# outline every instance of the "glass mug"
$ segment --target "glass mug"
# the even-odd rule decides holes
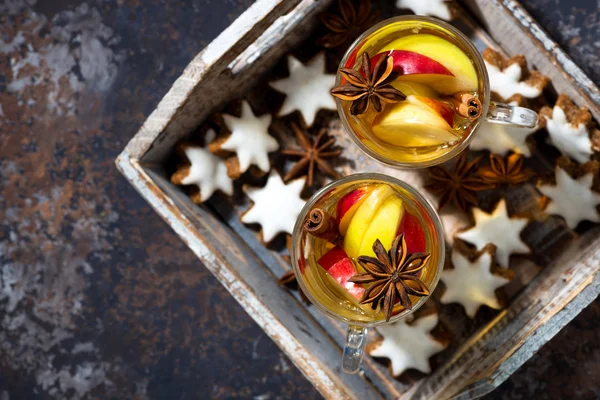
[[[376,62],[386,53],[393,64],[392,74],[381,85],[390,84],[407,98],[398,102],[389,102],[384,98],[375,99],[381,106],[381,112],[377,112],[373,103],[369,104],[365,113],[352,115],[352,99],[356,99],[356,92],[345,92],[346,100],[336,97],[337,107],[343,126],[358,146],[371,157],[392,167],[413,168],[428,167],[449,160],[466,148],[484,120],[494,123],[509,124],[531,128],[537,125],[538,115],[532,110],[490,101],[490,84],[484,61],[472,42],[461,32],[449,24],[434,18],[410,15],[392,18],[379,23],[362,34],[350,47],[341,61],[340,68],[349,68],[364,76],[363,53],[370,55],[370,66],[373,73]],[[357,80],[342,75],[338,70],[336,87]],[[379,69],[379,77],[386,70],[387,58]]]
[[[414,312],[426,301],[437,285],[444,264],[445,250],[443,231],[439,216],[426,200],[413,188],[400,180],[381,174],[368,173],[348,176],[328,184],[311,197],[299,215],[292,235],[292,264],[299,286],[306,296],[319,310],[349,325],[342,360],[342,369],[349,374],[358,372],[367,339],[367,328],[400,320]],[[349,278],[362,270],[362,266],[356,261],[357,255],[371,255],[373,238],[380,239],[387,252],[391,243],[400,233],[405,233],[407,254],[420,253],[429,253],[430,257],[417,275],[429,290],[429,295],[421,297],[410,295],[412,309],[405,308],[399,303],[394,304],[392,317],[387,321],[379,307],[374,309],[368,304],[359,304],[364,292],[371,284],[356,284],[348,282]],[[306,225],[315,212],[324,212],[334,220],[335,232],[344,232],[338,239],[324,239],[308,231]]]

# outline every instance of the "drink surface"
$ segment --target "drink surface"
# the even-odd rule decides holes
[[[430,254],[425,266],[415,274],[426,286],[432,289],[436,282],[441,246],[434,222],[429,214],[408,191],[401,187],[384,182],[360,181],[335,187],[320,198],[314,205],[310,211],[321,210],[334,221],[339,235],[336,239],[327,240],[307,232],[303,232],[298,250],[298,264],[302,282],[310,297],[320,304],[329,312],[349,322],[368,324],[386,319],[380,303],[376,302],[374,307],[370,304],[360,304],[366,292],[373,283],[360,284],[351,282],[352,277],[366,271],[358,260],[361,256],[376,257],[373,248],[374,241],[379,240],[387,252],[391,249],[392,243],[401,233],[405,236],[407,258],[416,253],[426,253]],[[393,316],[406,310],[397,298],[394,302]],[[425,298],[409,295],[413,306]]]
[[[369,34],[350,50],[344,67],[353,69],[365,76],[363,53],[369,54],[371,73],[380,57],[386,55],[393,60],[393,71],[389,78],[379,86],[388,84],[402,93],[405,99],[392,103],[381,100],[381,112],[370,104],[365,113],[352,113],[352,101],[342,100],[342,112],[350,128],[363,145],[379,156],[394,161],[404,163],[426,162],[440,158],[466,139],[478,124],[482,113],[480,97],[483,90],[483,81],[478,73],[474,56],[464,41],[442,26],[426,21],[403,20],[390,23]],[[479,114],[468,107],[479,103]],[[342,75],[340,84],[346,81]],[[380,74],[385,65],[381,65]]]

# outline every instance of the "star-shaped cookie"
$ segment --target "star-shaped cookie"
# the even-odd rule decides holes
[[[545,115],[546,126],[549,136],[549,142],[560,150],[562,154],[571,157],[580,163],[584,163],[588,161],[593,153],[592,148],[592,144],[588,134],[588,130],[585,124],[581,123],[574,125],[566,119],[567,117],[563,109],[556,105],[552,109],[552,116]]]
[[[484,50],[483,54],[484,62],[488,71],[490,86],[490,90],[500,96],[503,101],[513,101],[515,97],[522,96],[526,98],[534,98],[538,97],[549,83],[549,78],[536,71],[530,71],[527,66],[527,63],[523,55],[518,55],[510,59],[506,59],[503,55],[492,49],[489,48]]]
[[[483,121],[473,138],[470,144],[470,150],[488,150],[492,153],[498,154],[504,156],[511,151],[522,154],[526,157],[531,156],[531,152],[526,142],[527,137],[539,129],[538,127],[532,128],[524,128],[513,125],[503,124],[499,124]],[[517,106],[518,102],[511,102],[510,105]]]
[[[305,66],[292,56],[288,56],[288,66],[290,77],[268,83],[271,87],[287,95],[278,114],[279,116],[286,115],[298,109],[303,116],[307,126],[311,126],[319,109],[336,109],[336,103],[329,91],[334,87],[336,76],[325,72],[325,57],[324,53],[320,53],[311,60]]]
[[[272,118],[270,114],[266,114],[259,117],[256,117],[247,101],[242,101],[242,112],[240,118],[225,114],[223,114],[223,119],[231,134],[221,145],[222,149],[235,152],[238,158],[240,171],[242,173],[246,171],[251,165],[255,165],[264,172],[268,172],[271,168],[268,153],[275,151],[279,148],[278,142],[267,132]]]
[[[415,15],[425,15],[432,16],[449,21],[452,19],[452,13],[448,4],[448,0],[396,0],[396,7],[400,9],[410,9]]]
[[[204,148],[187,144],[181,144],[180,149],[191,164],[180,167],[171,177],[171,183],[179,185],[195,185],[200,189],[199,196],[193,196],[192,198],[196,203],[200,203],[209,199],[216,190],[220,190],[227,195],[233,195],[233,185],[232,181],[227,174],[227,169],[222,159],[212,154]],[[211,130],[205,135],[214,137],[214,131]]]
[[[472,209],[475,221],[475,226],[467,230],[456,234],[456,237],[473,244],[479,252],[489,243],[494,244],[497,249],[496,254],[498,264],[503,267],[508,268],[509,264],[509,256],[514,253],[525,254],[530,253],[530,250],[520,237],[521,232],[529,222],[526,218],[509,218],[507,211],[506,203],[503,198],[497,205],[492,214],[488,214],[477,208]]]
[[[262,229],[262,238],[265,243],[270,242],[278,233],[283,232],[292,234],[296,220],[305,203],[300,194],[305,184],[305,178],[295,180],[285,185],[277,171],[272,171],[268,179],[267,183],[264,188],[246,187],[243,189],[247,196],[252,200],[253,204],[243,215],[240,220],[244,223],[257,223],[261,225]]]
[[[472,262],[465,256],[454,250],[452,254],[452,263],[455,269],[446,269],[442,271],[440,278],[446,287],[446,290],[440,299],[443,304],[454,303],[459,303],[464,306],[467,315],[472,319],[481,305],[485,305],[494,309],[502,308],[495,294],[495,290],[509,283],[510,279],[494,275],[491,271],[492,259],[492,254],[488,251],[483,251],[476,260]]]
[[[554,214],[562,216],[565,220],[568,226],[573,229],[582,221],[587,220],[594,222],[600,222],[600,216],[596,208],[600,201],[600,194],[591,190],[594,176],[592,172],[586,174],[574,180],[564,169],[557,167],[555,174],[556,182],[555,186],[547,185],[543,185],[539,187],[540,192],[549,198],[551,201],[545,211],[550,214]]]
[[[430,357],[446,348],[446,346],[433,338],[430,333],[438,323],[438,314],[433,314],[417,319],[413,324],[409,325],[403,320],[393,324],[380,326],[375,329],[383,336],[383,340],[369,345],[366,350],[371,356],[387,358],[391,361],[391,365],[392,375],[396,377],[400,375],[409,368],[413,368],[425,373],[431,373],[431,368],[428,361]]]

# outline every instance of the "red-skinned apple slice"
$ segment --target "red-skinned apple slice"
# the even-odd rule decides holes
[[[345,235],[352,218],[366,197],[372,190],[370,187],[363,187],[352,191],[343,196],[337,203],[337,212],[336,214],[338,223],[339,223],[338,227],[341,235]]]
[[[422,106],[426,107],[440,115],[448,124],[452,128],[454,124],[454,111],[452,107],[447,103],[441,101],[426,97],[422,96],[417,96],[409,95],[406,100],[410,103],[415,105]]]
[[[394,66],[393,70],[402,76],[411,75],[442,75],[453,76],[453,74],[445,67],[440,63],[428,57],[415,52],[400,50],[392,50],[392,51],[380,53],[371,58],[371,70],[377,62],[385,53],[392,57]]]
[[[404,233],[407,246],[407,252],[410,254],[414,253],[425,252],[426,250],[425,234],[421,223],[417,217],[407,212],[406,211],[398,229],[398,234]]]
[[[353,263],[341,247],[337,246],[323,255],[318,261],[318,264],[325,269],[330,276],[347,292],[353,297],[358,300],[361,300],[365,288],[348,280],[357,273],[357,271]]]

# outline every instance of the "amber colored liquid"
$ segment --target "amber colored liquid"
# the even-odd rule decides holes
[[[303,282],[311,296],[331,312],[342,317],[349,322],[370,323],[386,319],[379,309],[373,310],[370,305],[362,305],[333,279],[317,262],[328,250],[334,247],[331,243],[308,234],[304,233],[300,250],[302,257],[300,268]],[[435,279],[440,258],[440,249],[443,243],[439,243],[436,235],[434,223],[420,204],[416,203],[411,194],[401,187],[390,185],[402,200],[406,212],[418,217],[424,231],[426,252],[430,253],[431,257],[428,263],[421,273],[420,278],[429,288]],[[364,182],[337,187],[324,196],[313,207],[320,208],[335,217],[337,203],[340,198],[351,191],[363,186],[372,184]],[[405,309],[397,303],[394,310],[395,315]],[[358,272],[364,271],[357,262],[353,260]],[[411,296],[411,300],[414,305],[421,298]]]
[[[397,139],[392,143],[383,140],[373,133],[373,126],[379,113],[370,105],[366,113],[354,117],[350,112],[351,101],[343,101],[343,109],[350,128],[366,147],[382,157],[404,163],[423,162],[439,158],[450,151],[467,137],[476,126],[481,117],[476,120],[472,120],[455,113],[452,125],[447,127],[447,135],[440,136],[440,140],[419,140],[419,133],[413,130],[408,126],[396,129]],[[366,52],[372,57],[380,53],[388,51],[398,39],[409,36],[434,35],[456,46],[474,67],[473,58],[462,42],[453,36],[451,32],[444,30],[433,24],[420,21],[400,21],[385,26],[360,42],[351,53],[346,66],[360,71],[362,53]],[[447,99],[453,95],[449,93],[438,93],[435,87],[421,81],[411,81],[411,77],[408,75],[401,78],[403,83],[407,84],[416,83],[419,88],[426,87],[435,94],[435,99],[445,103],[450,107],[454,108],[453,104]],[[475,90],[461,91],[478,97],[483,91],[483,82],[473,66],[477,82]],[[400,107],[403,102],[392,104],[383,103],[384,107],[383,113],[389,113],[391,109]],[[427,133],[435,136],[432,129]],[[403,135],[411,139],[402,140]],[[400,90],[404,92],[401,87],[394,85]],[[418,128],[426,130],[427,126]],[[410,50],[418,51],[418,48]]]

